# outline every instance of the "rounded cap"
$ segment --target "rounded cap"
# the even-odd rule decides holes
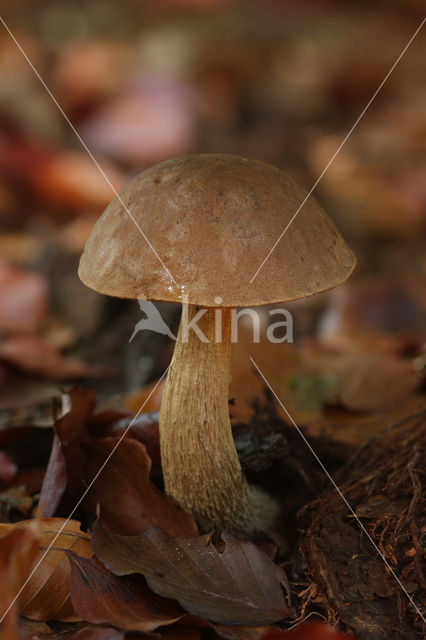
[[[148,299],[163,301],[181,301],[185,293],[187,303],[203,306],[252,306],[285,301],[307,296],[332,288],[347,279],[355,265],[355,257],[336,227],[313,198],[309,198],[252,282],[252,278],[307,194],[279,169],[265,163],[227,154],[201,154],[184,156],[157,164],[136,176],[121,192],[110,204],[93,228],[80,261],[79,276],[85,284],[101,293],[124,298],[143,296]]]

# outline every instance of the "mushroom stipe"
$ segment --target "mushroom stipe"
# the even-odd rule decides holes
[[[183,338],[181,324],[163,395],[160,417],[160,445],[166,492],[194,517],[202,530],[227,531],[244,538],[269,530],[279,511],[278,504],[262,490],[249,486],[240,466],[233,440],[228,408],[231,344],[231,309],[238,306],[253,306],[297,299],[329,289],[345,281],[355,266],[355,257],[334,225],[313,198],[309,198],[255,279],[250,283],[251,277],[282,233],[306,194],[280,170],[265,163],[227,154],[198,154],[168,160],[145,170],[130,182],[107,208],[92,230],[80,262],[79,275],[85,284],[101,293],[119,297],[181,302],[185,293],[190,321],[200,306],[207,310],[197,324],[209,341],[204,343],[193,330]],[[216,341],[217,306],[222,308],[221,342]],[[159,255],[180,287],[175,286],[158,259]],[[136,228],[134,219],[148,237],[158,256]],[[122,203],[132,212],[132,221]]]

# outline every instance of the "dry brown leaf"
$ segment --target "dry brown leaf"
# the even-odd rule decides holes
[[[84,478],[84,455],[80,448],[80,443],[89,437],[87,432],[88,422],[93,413],[96,402],[96,396],[93,390],[72,389],[66,394],[71,408],[61,417],[55,421],[54,427],[55,435],[49,460],[41,491],[37,515],[43,517],[51,517],[55,514],[63,498],[75,503],[76,497],[82,490]]]
[[[85,500],[85,506],[94,512],[98,503],[101,505],[102,512],[111,527],[116,531],[128,535],[142,532],[152,525],[160,526],[171,535],[196,535],[198,530],[194,520],[174,502],[171,498],[154,487],[149,478],[151,466],[151,461],[143,444],[130,438],[122,440],[110,458],[109,457],[116,446],[119,438],[108,437],[98,440],[93,440],[83,445],[87,458],[86,469],[86,481],[88,485],[108,458],[108,462],[91,488]]]
[[[158,527],[152,527],[144,533],[136,536],[120,536],[106,529],[98,520],[93,527],[93,544],[98,556],[106,566],[117,575],[139,573],[144,575],[150,588],[160,595],[177,600],[187,612],[215,622],[226,624],[268,624],[279,620],[289,614],[281,585],[285,583],[285,573],[263,552],[251,542],[238,540],[227,534],[223,533],[224,549],[220,554],[207,535],[196,537],[174,538]]]
[[[75,610],[83,620],[97,624],[106,624],[129,631],[141,631],[147,633],[151,632],[160,626],[172,624],[183,617],[185,613],[174,601],[166,600],[150,591],[141,577],[118,578],[105,570],[92,560],[82,558],[72,552],[68,554],[71,566],[71,578],[70,585],[71,599]]]
[[[73,610],[70,598],[69,587],[70,568],[66,554],[66,550],[72,550],[84,557],[91,558],[94,554],[90,542],[90,536],[80,531],[80,524],[74,520],[67,521],[57,518],[36,520],[40,529],[40,547],[37,543],[37,553],[35,559],[35,566],[42,559],[19,597],[19,606],[22,613],[27,617],[35,620],[44,621],[51,619],[66,621],[75,621],[80,619]],[[11,535],[22,536],[21,531],[27,531],[29,524],[27,520],[14,524],[0,524],[0,548],[2,548],[5,538]],[[45,556],[45,552],[52,542],[54,543]],[[53,541],[59,532],[57,539]],[[59,533],[62,526],[63,530]]]
[[[2,640],[19,640],[19,635],[16,617],[17,607],[14,600],[29,575],[39,549],[40,533],[39,524],[35,521],[27,521],[19,528],[12,525],[0,525],[0,618],[4,618],[0,624],[0,636]],[[1,527],[7,527],[3,535]]]

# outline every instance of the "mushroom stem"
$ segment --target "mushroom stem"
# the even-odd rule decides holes
[[[231,309],[201,308],[188,304],[187,322],[183,313],[176,344],[163,395],[160,416],[160,441],[163,472],[166,492],[180,505],[193,516],[203,530],[227,530],[237,534],[246,534],[268,528],[277,511],[276,505],[271,498],[259,490],[250,488],[240,466],[233,439],[229,416],[228,399],[231,353]],[[196,314],[200,316],[197,325],[208,341],[203,341],[189,325]]]

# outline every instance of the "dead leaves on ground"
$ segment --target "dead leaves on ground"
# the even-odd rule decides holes
[[[17,614],[17,607],[15,599],[26,580],[30,572],[39,548],[40,533],[38,522],[27,522],[21,527],[8,530],[0,541],[0,581],[2,587],[0,591],[0,614],[3,620],[0,624],[0,637],[4,640],[19,640],[16,616]]]
[[[68,554],[71,565],[71,575],[70,590],[72,602],[77,613],[86,621],[96,624],[108,624],[124,630],[133,631],[151,632],[160,626],[173,624],[186,614],[175,602],[164,599],[153,594],[143,581],[136,576],[125,578],[118,578],[99,566],[96,562],[83,558],[72,552]]]
[[[195,535],[198,531],[194,521],[166,495],[158,490],[150,481],[151,460],[143,443],[133,436],[143,439],[143,429],[134,431],[130,428],[127,435],[116,413],[93,414],[95,406],[95,395],[93,391],[72,389],[67,395],[69,410],[54,423],[55,435],[51,454],[41,492],[38,512],[40,516],[50,517],[59,513],[65,515],[85,493],[83,506],[93,519],[98,503],[111,525],[124,534],[140,533],[153,524],[160,526],[172,535]]]
[[[117,575],[143,574],[152,590],[162,596],[176,599],[189,613],[223,624],[269,624],[285,618],[289,611],[282,589],[286,579],[285,574],[267,555],[251,542],[238,540],[224,533],[222,537],[225,544],[224,550],[219,552],[208,535],[197,537],[174,538],[158,527],[152,527],[139,536],[122,536],[112,533],[97,520],[93,529],[93,545],[98,556],[107,567]]]
[[[88,623],[148,633],[160,626],[170,625],[178,621],[207,625],[211,621],[229,624],[270,624],[287,616],[289,612],[282,586],[286,575],[260,548],[250,542],[237,540],[225,534],[219,551],[208,536],[198,536],[194,521],[152,484],[150,479],[151,461],[143,444],[144,428],[125,436],[122,417],[113,412],[94,415],[95,399],[93,392],[73,390],[63,400],[68,410],[55,422],[55,439],[40,498],[39,513],[53,515],[64,509],[68,502],[76,501],[88,487],[82,515],[91,520],[98,504],[112,530],[95,525],[95,539],[80,531],[79,522],[53,518],[40,519],[36,550],[30,565],[37,568],[19,597],[20,610],[25,616],[41,621],[53,619],[67,621],[83,620]],[[0,534],[26,530],[25,522],[0,525]],[[107,568],[101,567],[93,558],[94,549]],[[37,567],[37,563],[53,541],[52,547]],[[108,463],[97,477],[107,458]],[[198,616],[198,621],[188,615]]]
[[[88,442],[84,447],[87,458],[86,472],[88,484],[94,478],[108,459],[108,463],[102,470],[102,475],[94,483],[84,503],[93,512],[97,504],[101,504],[103,513],[110,524],[114,526],[114,530],[129,535],[142,532],[152,525],[160,526],[174,536],[197,534],[197,528],[193,519],[174,503],[170,497],[156,489],[150,480],[151,461],[143,444],[130,438],[120,441],[118,437],[109,437]]]
[[[36,552],[31,554],[32,558],[29,569],[34,568],[34,573],[30,577],[30,569],[26,572],[25,578],[30,578],[18,598],[20,609],[23,615],[34,620],[43,621],[54,619],[64,621],[75,621],[80,619],[74,610],[70,600],[69,587],[70,567],[66,555],[66,550],[71,550],[83,557],[90,558],[94,555],[90,542],[90,536],[80,531],[80,524],[76,521],[53,518],[35,521],[23,521],[16,524],[0,524],[0,548],[4,553],[8,538],[12,541],[17,540],[15,549],[19,559],[21,557],[19,547],[32,530],[31,526],[38,532],[32,547],[36,545]],[[19,561],[27,566],[26,555]],[[25,581],[21,579],[20,586]]]

